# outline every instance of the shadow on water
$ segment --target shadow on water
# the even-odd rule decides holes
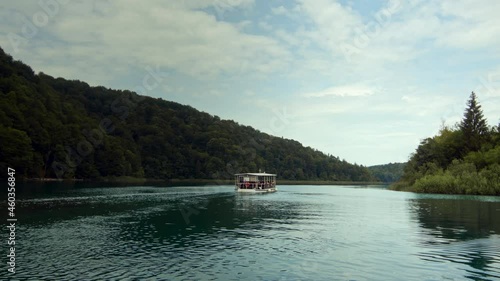
[[[299,212],[295,211],[296,206],[289,202],[284,202],[280,205],[268,203],[258,200],[270,195],[264,195],[250,198],[229,192],[224,194],[217,194],[195,198],[183,198],[170,203],[166,206],[160,207],[158,211],[145,213],[143,217],[128,217],[127,220],[135,221],[135,223],[122,223],[121,239],[141,241],[148,240],[171,244],[180,247],[185,247],[190,243],[195,243],[199,236],[211,236],[216,237],[221,236],[241,239],[259,236],[260,231],[264,231],[268,224],[262,222],[279,221],[282,228],[289,221],[293,221],[299,217]]]
[[[24,199],[37,198],[41,197],[45,198],[50,197],[63,196],[76,190],[91,188],[114,188],[138,186],[143,187],[165,187],[188,186],[203,186],[207,183],[192,181],[194,182],[186,181],[173,183],[166,181],[136,182],[110,182],[88,181],[29,181],[27,182],[17,182],[16,187],[16,196]],[[4,199],[7,194],[6,188],[1,191]]]
[[[421,230],[419,243],[424,249],[418,254],[422,260],[443,263],[450,262],[470,266],[465,269],[468,278],[475,280],[494,280],[490,278],[500,278],[500,201],[496,198],[477,198],[462,196],[423,196],[409,201],[410,209]]]
[[[88,218],[99,217],[107,221],[114,221],[119,227],[117,239],[145,243],[170,244],[174,246],[184,247],[192,241],[196,241],[199,235],[212,237],[223,236],[237,238],[245,238],[254,237],[265,231],[273,221],[276,229],[288,227],[293,228],[293,221],[301,218],[298,209],[302,209],[299,202],[267,202],[274,194],[248,196],[236,195],[231,187],[214,187],[221,190],[199,187],[150,187],[141,186],[121,188],[113,188],[116,186],[96,186],[78,183],[73,185],[54,183],[24,186],[19,198],[17,215],[26,227],[49,227],[53,224],[62,223]]]
[[[19,182],[16,186],[16,216],[26,224],[31,225],[42,225],[61,221],[74,219],[79,217],[102,216],[127,212],[142,208],[146,208],[152,204],[156,204],[161,200],[170,198],[165,194],[172,188],[180,186],[167,183],[161,183],[157,182],[150,185],[125,183],[73,182],[68,182]],[[4,189],[2,199],[6,200],[6,189]]]
[[[30,183],[18,185],[16,191],[16,215],[25,225],[40,226],[84,217],[99,216],[105,216],[147,206],[148,202],[143,199],[135,204],[130,204],[128,198],[150,192],[155,193],[154,188],[148,187],[135,187],[131,195],[121,194],[120,185],[105,187],[80,183],[65,184],[63,183]]]

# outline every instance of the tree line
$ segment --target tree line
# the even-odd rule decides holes
[[[391,163],[387,164],[370,166],[368,168],[375,178],[376,177],[380,182],[387,183],[392,183],[398,181],[402,177],[406,163]]]
[[[391,187],[396,190],[408,190],[417,192],[463,194],[500,195],[500,124],[493,126],[489,126],[484,116],[476,95],[473,91],[469,98],[462,121],[453,127],[443,126],[437,136],[424,139],[413,154],[405,167],[403,176],[400,181]]]
[[[281,179],[300,180],[363,181],[375,180],[366,167],[352,164],[309,147],[305,147],[296,141],[269,135],[252,128],[199,111],[189,106],[157,98],[142,96],[128,90],[114,90],[103,87],[90,87],[87,83],[52,77],[43,73],[35,74],[30,67],[14,59],[0,48],[0,168],[5,171],[8,166],[15,168],[21,178],[100,179],[110,177],[129,177],[159,179],[222,179],[231,178],[233,173],[263,171],[277,174]]]

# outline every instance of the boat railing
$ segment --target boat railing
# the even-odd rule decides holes
[[[260,181],[262,182],[240,182],[238,186],[241,189],[256,189],[254,188],[260,189],[264,189],[276,187],[274,182],[264,182]]]

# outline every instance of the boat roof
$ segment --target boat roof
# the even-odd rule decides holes
[[[276,174],[262,173],[237,173],[239,174],[235,174],[235,176],[242,175],[258,176],[276,176]]]

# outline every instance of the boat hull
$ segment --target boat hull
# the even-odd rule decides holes
[[[269,193],[276,192],[277,190],[277,188],[275,187],[271,188],[261,189],[243,189],[237,188],[236,190],[237,192],[248,193]]]

